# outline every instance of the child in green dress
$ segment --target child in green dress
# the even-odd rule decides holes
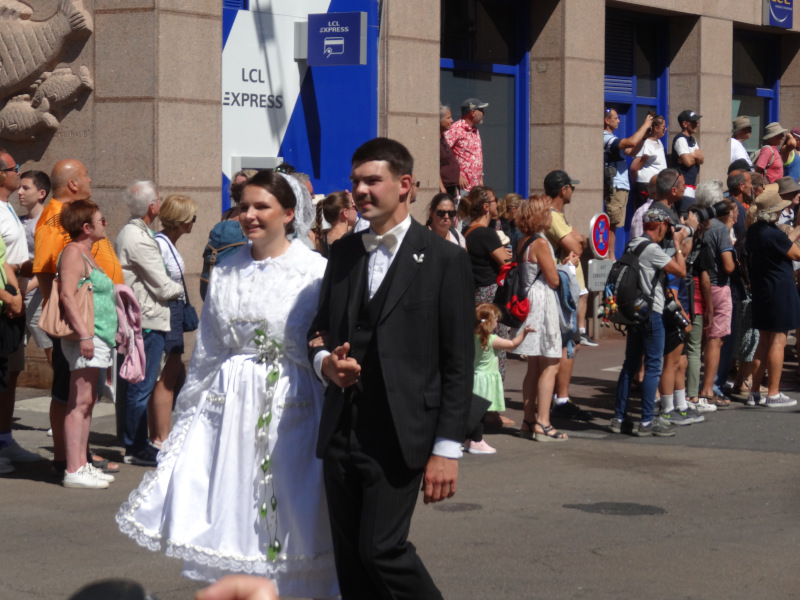
[[[481,303],[476,308],[474,377],[473,394],[490,401],[487,411],[505,412],[505,403],[503,383],[499,368],[498,358],[496,352],[502,350],[512,350],[521,344],[525,336],[534,329],[530,326],[523,327],[513,340],[508,340],[491,333],[495,328],[501,315],[499,308],[491,303]],[[479,422],[464,445],[465,451],[474,454],[495,454],[496,450],[483,440],[483,425]]]

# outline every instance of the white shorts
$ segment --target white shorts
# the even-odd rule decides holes
[[[74,370],[86,368],[99,368],[104,369],[112,365],[112,348],[101,339],[95,335],[93,336],[94,352],[92,359],[88,360],[80,355],[80,342],[76,340],[61,339],[61,343],[62,351],[69,364],[70,370]]]

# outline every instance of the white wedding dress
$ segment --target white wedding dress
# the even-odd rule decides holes
[[[285,254],[274,259],[253,261],[248,244],[214,269],[186,382],[176,404],[177,422],[160,452],[157,470],[148,472],[115,516],[121,530],[143,546],[184,560],[184,575],[193,579],[212,581],[228,573],[249,573],[274,578],[281,596],[324,598],[338,595],[329,522],[323,486],[321,461],[314,457],[324,391],[308,361],[306,334],[315,313],[326,260],[295,240]],[[281,346],[277,382],[268,383],[270,364],[260,362],[255,337],[259,329]]]

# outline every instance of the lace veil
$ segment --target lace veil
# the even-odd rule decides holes
[[[311,196],[307,188],[296,179],[290,175],[279,173],[289,184],[293,191],[296,199],[295,217],[294,222],[295,234],[295,238],[300,240],[307,246],[313,249],[313,245],[309,238],[309,232],[313,226],[316,218],[316,215]]]

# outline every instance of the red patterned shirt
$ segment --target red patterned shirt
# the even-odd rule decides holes
[[[453,150],[459,164],[461,172],[467,179],[467,185],[463,191],[468,191],[473,187],[481,184],[483,173],[483,161],[481,140],[478,129],[468,124],[463,118],[452,124],[450,128],[443,133],[447,143]]]

